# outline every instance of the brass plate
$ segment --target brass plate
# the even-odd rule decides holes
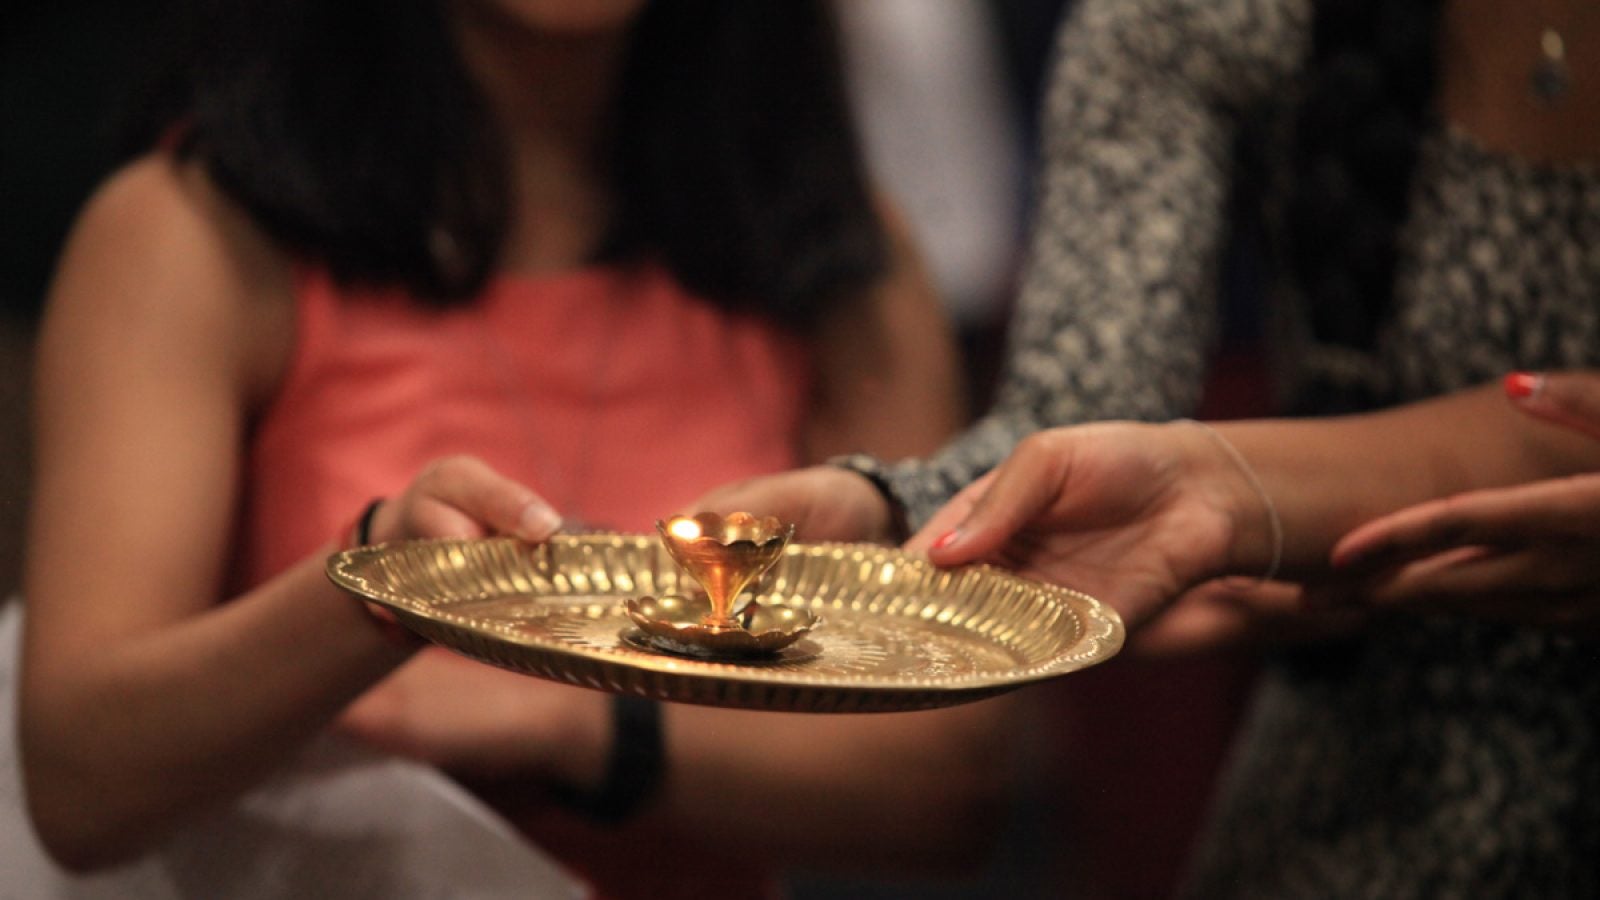
[[[863,544],[793,544],[754,589],[756,599],[812,608],[823,620],[815,631],[767,661],[701,661],[646,650],[622,606],[628,597],[676,593],[693,588],[653,535],[558,536],[539,546],[508,538],[402,542],[344,551],[329,558],[327,571],[334,584],[392,610],[405,626],[436,643],[487,663],[560,682],[669,701],[741,708],[828,713],[899,711],[940,707],[977,700],[1105,661],[1123,646],[1124,627],[1114,611],[1083,593],[1024,579],[987,566],[945,571],[893,549]]]

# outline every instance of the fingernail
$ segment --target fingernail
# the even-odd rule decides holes
[[[1525,399],[1536,395],[1542,390],[1544,383],[1544,375],[1518,371],[1508,374],[1504,380],[1504,390],[1506,395],[1513,399]]]
[[[960,529],[952,529],[942,535],[932,543],[931,549],[942,549],[951,546],[960,540],[962,536]]]
[[[550,507],[534,500],[524,507],[518,522],[518,532],[520,536],[532,539],[543,540],[555,532],[561,525],[561,517]]]

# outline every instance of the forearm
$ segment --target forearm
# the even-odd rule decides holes
[[[282,763],[355,696],[405,657],[406,651],[387,641],[359,605],[328,582],[315,556],[265,586],[182,623],[107,646],[84,646],[50,656],[29,652],[20,717],[30,808],[45,844],[71,866],[93,866],[109,863],[160,838],[174,825],[245,790]]]
[[[1326,568],[1329,550],[1340,537],[1363,522],[1412,504],[1473,489],[1565,475],[1600,467],[1600,448],[1583,436],[1527,418],[1507,403],[1496,384],[1380,412],[1319,420],[1265,420],[1218,424],[1217,431],[1236,447],[1256,473],[1283,523],[1285,569],[1294,573],[1316,573]],[[1272,553],[1266,529],[1246,528],[1236,549],[1233,567],[1243,572],[1261,571]]]

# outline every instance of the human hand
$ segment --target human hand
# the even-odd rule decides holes
[[[1600,472],[1503,488],[1475,491],[1416,505],[1362,525],[1342,538],[1332,551],[1332,566],[1346,574],[1347,582],[1326,592],[1321,601],[1328,605],[1355,602],[1425,610],[1448,609],[1489,618],[1559,626],[1600,626]]]
[[[481,537],[491,533],[513,535],[531,541],[546,541],[561,525],[561,516],[534,491],[496,472],[481,460],[468,456],[452,456],[429,463],[400,496],[383,502],[373,516],[368,537],[374,542],[414,538]]]
[[[1235,541],[1248,520],[1261,518],[1260,497],[1234,462],[1201,427],[1188,422],[1163,425],[1104,423],[1043,431],[1024,440],[1001,466],[960,492],[907,545],[907,550],[926,550],[932,562],[942,566],[988,561],[1044,581],[1072,586],[1111,604],[1134,629],[1194,586],[1229,572]]]
[[[583,740],[604,741],[605,706],[591,692],[549,684],[427,647],[349,705],[335,722],[335,728],[378,748],[465,774],[483,777],[503,775],[569,777],[572,768],[600,758],[600,754],[584,755],[577,749]],[[560,516],[532,490],[501,475],[477,458],[456,455],[430,463],[397,498],[383,502],[375,513],[368,537],[375,542],[413,538],[473,537],[504,533],[535,542],[547,539],[561,526]]]
[[[869,541],[885,543],[894,541],[891,511],[887,502],[864,476],[836,466],[818,465],[801,469],[748,479],[716,488],[697,499],[685,513],[708,511],[724,514],[741,510],[759,516],[772,515],[796,525],[796,539],[806,541]]]
[[[1472,492],[1415,505],[1367,523],[1344,536],[1332,551],[1333,566],[1345,574],[1345,582],[1322,593],[1327,604],[1361,602],[1426,609],[1446,608],[1480,616],[1552,625],[1600,624],[1600,472]],[[1569,372],[1544,375],[1514,373],[1504,381],[1507,397],[1525,413],[1600,439],[1600,372]]]
[[[555,684],[476,662],[437,648],[427,648],[349,705],[334,724],[337,729],[377,748],[444,768],[458,775],[487,778],[512,775],[569,784],[599,781],[609,734],[608,694]]]

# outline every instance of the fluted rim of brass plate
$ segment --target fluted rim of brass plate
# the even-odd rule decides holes
[[[717,705],[743,705],[741,698],[702,699],[693,689],[681,696],[670,688],[689,682],[733,682],[770,690],[759,702],[766,708],[805,707],[795,699],[768,702],[774,694],[827,690],[878,695],[840,711],[930,708],[991,695],[1104,662],[1122,649],[1125,627],[1114,610],[1081,591],[1029,580],[987,565],[940,570],[925,559],[875,544],[791,543],[758,590],[776,602],[809,608],[830,619],[829,637],[836,635],[840,610],[892,620],[896,617],[965,629],[1027,661],[1000,671],[894,678],[808,671],[806,667],[762,666],[727,660],[701,660],[637,650],[619,637],[614,646],[584,646],[528,637],[508,622],[458,613],[450,606],[499,596],[528,595],[543,603],[603,602],[620,626],[632,626],[622,607],[629,596],[674,592],[682,575],[654,536],[623,534],[559,535],[537,546],[512,538],[410,541],[362,547],[333,554],[327,562],[327,576],[341,588],[389,609],[406,625],[429,639],[497,665],[590,687]],[[900,701],[886,695],[907,693]]]

